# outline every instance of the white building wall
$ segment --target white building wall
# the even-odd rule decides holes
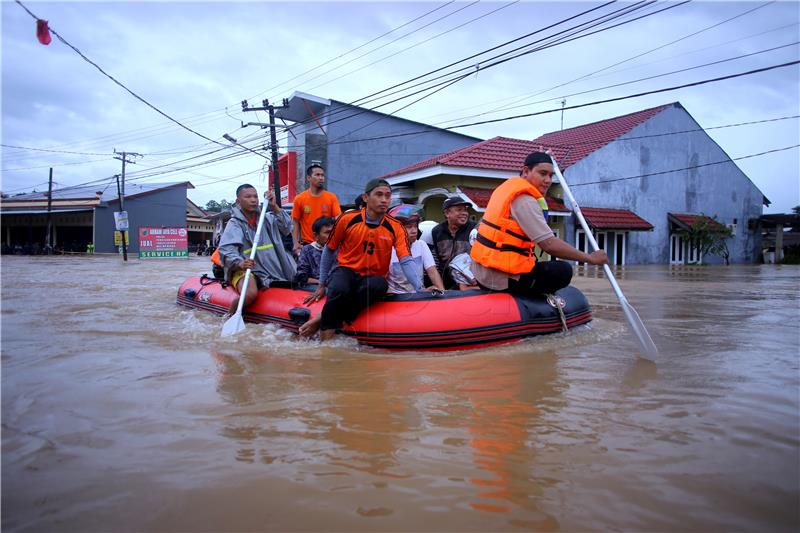
[[[762,194],[734,162],[705,166],[698,166],[728,159],[728,155],[706,134],[679,103],[664,110],[613,142],[596,151],[567,169],[565,175],[580,206],[630,209],[656,227],[652,232],[630,232],[626,260],[630,264],[669,263],[669,228],[667,213],[700,213],[713,217],[723,224],[737,223],[736,233],[728,242],[732,263],[757,263],[760,236],[748,229],[748,220],[762,215]],[[689,168],[695,168],[640,178],[593,184],[587,183]],[[703,259],[709,263],[721,263],[722,257],[711,256]],[[701,130],[688,133],[676,133],[688,130]]]

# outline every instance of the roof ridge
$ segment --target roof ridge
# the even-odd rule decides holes
[[[584,124],[561,130],[546,133],[541,136],[559,133],[565,133],[574,130],[594,126],[613,121],[615,121],[639,114],[651,112],[656,110],[660,111],[670,106],[679,105],[679,102],[671,102],[673,103],[664,104],[621,115]]]

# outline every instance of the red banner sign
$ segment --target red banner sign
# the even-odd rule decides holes
[[[185,227],[175,228],[145,227],[139,227],[139,258],[159,258],[188,257],[188,235]]]

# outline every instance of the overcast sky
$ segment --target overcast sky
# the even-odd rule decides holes
[[[241,128],[241,121],[268,121],[265,113],[241,113],[241,99],[258,106],[264,97],[279,101],[296,90],[347,103],[580,13],[601,3],[486,2],[236,3],[196,2],[22,2],[94,63],[146,101],[205,137],[225,143],[221,135],[229,133],[241,141],[265,135],[256,127]],[[191,181],[196,187],[188,196],[202,206],[209,200],[232,199],[236,184],[246,181],[262,186],[264,159],[250,153],[210,165],[211,158],[235,153],[235,147],[205,156],[220,147],[178,126],[126,92],[55,37],[48,47],[37,42],[35,20],[15,2],[2,1],[2,192],[9,193],[46,189],[50,166],[58,187],[97,181],[101,191],[122,165],[112,157],[113,149],[143,154],[128,170],[130,179],[148,182]],[[618,27],[521,57],[473,75],[397,113],[402,118],[445,126],[558,108],[563,97],[570,106],[733,74],[798,60],[798,2],[693,2]],[[704,129],[800,115],[800,70],[796,65],[710,84],[564,112],[564,127],[571,127],[679,100]],[[773,203],[765,212],[785,212],[800,203],[800,167],[797,147],[736,162]],[[785,120],[707,130],[731,158],[736,158],[800,144],[797,117]],[[501,135],[529,140],[560,128],[560,112],[455,130],[483,139]],[[676,4],[659,2],[626,17],[631,18]],[[635,4],[618,3],[596,11],[595,16]],[[746,55],[753,55],[664,76],[659,75]],[[379,108],[389,113],[417,98]],[[517,46],[556,32],[552,30],[518,42]],[[196,163],[207,163],[185,170],[154,174]],[[660,77],[616,87],[605,87],[654,76]]]

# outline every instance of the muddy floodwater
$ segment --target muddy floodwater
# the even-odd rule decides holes
[[[418,352],[392,353],[361,347],[345,337],[325,346],[272,326],[248,324],[243,335],[220,339],[221,317],[175,306],[176,289],[187,276],[206,271],[208,259],[123,261],[117,257],[14,257],[2,257],[2,531],[797,531],[800,526],[800,268],[787,266],[629,267],[618,271],[621,287],[640,314],[662,354],[656,365],[638,358],[620,308],[606,280],[593,267],[573,279],[592,304],[596,320],[580,331],[532,339],[502,347],[445,354]]]

